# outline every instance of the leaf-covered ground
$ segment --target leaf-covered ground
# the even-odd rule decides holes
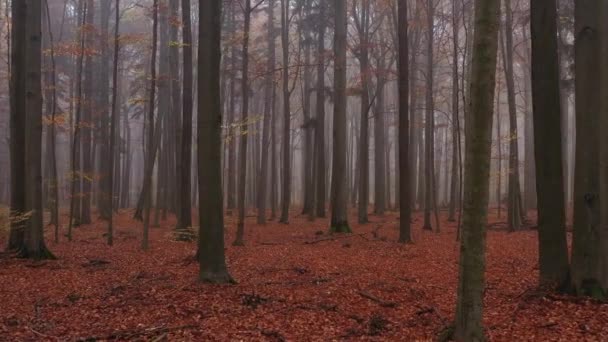
[[[458,245],[455,239],[455,224],[443,221],[441,233],[422,231],[420,216],[414,216],[414,245],[397,245],[397,216],[371,217],[372,223],[363,226],[352,224],[355,233],[351,237],[326,235],[328,221],[320,219],[309,223],[305,217],[293,217],[289,226],[272,222],[265,226],[256,225],[254,216],[248,219],[245,247],[227,247],[227,257],[231,273],[238,285],[216,286],[196,283],[198,264],[192,260],[196,244],[173,241],[171,220],[152,230],[150,252],[140,252],[141,224],[130,219],[130,213],[124,212],[117,219],[115,247],[106,246],[104,236],[105,222],[77,228],[73,242],[47,243],[59,259],[55,261],[35,262],[1,257],[0,262],[0,341],[149,340],[219,341],[420,340],[436,338],[453,319],[457,284]],[[512,233],[492,229],[488,234],[487,281],[484,318],[489,340],[502,341],[546,340],[608,340],[608,305],[535,290],[538,267],[536,232],[532,231]],[[232,241],[235,229],[235,218],[227,217],[227,245]],[[53,236],[48,227],[48,241]]]

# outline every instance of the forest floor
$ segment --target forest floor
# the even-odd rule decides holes
[[[371,223],[366,225],[352,224],[353,236],[327,236],[328,221],[321,219],[309,223],[305,217],[293,217],[289,226],[272,222],[265,226],[256,225],[254,217],[248,218],[246,229],[246,247],[231,247],[236,221],[229,215],[226,221],[227,258],[230,271],[239,284],[218,286],[197,283],[198,265],[193,259],[197,244],[173,241],[172,219],[151,230],[151,251],[140,251],[141,223],[132,220],[130,211],[117,216],[115,246],[107,247],[103,235],[107,225],[102,222],[76,228],[73,242],[52,243],[52,227],[47,228],[47,244],[59,260],[38,262],[12,259],[4,255],[0,260],[0,341],[89,341],[113,339],[119,340],[180,341],[226,341],[431,340],[436,338],[453,319],[457,289],[458,247],[455,224],[442,219],[442,233],[423,231],[420,215],[414,217],[414,245],[396,244],[398,217],[393,212],[381,217],[370,216]],[[608,305],[536,290],[538,267],[536,232],[531,230],[509,234],[495,224],[488,234],[487,265],[484,320],[489,339],[495,341],[551,340],[574,341],[608,341]]]

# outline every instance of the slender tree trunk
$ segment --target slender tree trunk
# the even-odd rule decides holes
[[[334,0],[335,20],[334,55],[335,55],[334,68],[334,95],[333,152],[331,193],[331,215],[330,232],[343,233],[351,232],[348,222],[347,209],[346,158],[346,146],[347,142],[346,127],[346,80],[347,66],[346,59],[347,37],[347,15],[346,0]]]
[[[425,175],[424,220],[423,229],[428,230],[432,230],[431,217],[431,210],[433,210],[433,202],[435,197],[434,180],[434,102],[433,94],[434,88],[434,27],[434,0],[428,0],[427,4],[427,63],[426,76],[427,80],[426,95],[426,102],[425,106],[426,110],[425,125]]]
[[[247,159],[248,155],[247,150],[248,144],[249,116],[249,81],[248,77],[249,65],[249,48],[251,13],[251,0],[245,0],[244,17],[244,25],[242,57],[242,82],[241,86],[243,103],[242,103],[240,144],[239,151],[239,158],[240,162],[238,176],[238,193],[237,204],[238,210],[237,233],[233,245],[238,246],[244,246],[245,203],[245,197],[247,169]]]
[[[283,157],[282,180],[281,215],[280,222],[286,224],[289,222],[289,211],[291,195],[291,122],[290,101],[289,78],[289,7],[288,0],[281,0],[281,24],[282,22],[281,38],[283,54],[283,109],[284,113],[283,132]]]
[[[270,131],[274,128],[271,126],[272,120],[275,86],[274,79],[274,70],[276,62],[274,14],[275,4],[275,0],[268,0],[268,25],[267,40],[268,46],[267,75],[265,81],[264,109],[263,124],[261,160],[261,164],[260,168],[257,204],[258,212],[258,224],[266,224],[266,209],[268,188],[267,184],[268,178],[268,161],[269,147],[271,135]]]
[[[71,177],[72,181],[71,184],[70,207],[68,226],[68,240],[72,241],[72,225],[76,226],[80,225],[81,191],[80,157],[81,136],[80,138],[83,95],[82,73],[83,69],[85,42],[86,38],[84,33],[79,33],[80,46],[79,57],[78,57],[76,77],[77,77],[77,97],[75,111],[73,141],[72,140]],[[81,27],[84,27],[86,23],[87,2],[82,1],[80,6],[82,10],[82,18]]]
[[[111,246],[113,243],[113,223],[114,185],[113,187],[115,169],[114,166],[114,158],[117,128],[118,122],[118,107],[117,99],[118,95],[117,91],[118,83],[118,64],[120,44],[120,25],[120,0],[115,0],[115,23],[114,46],[112,81],[112,97],[111,112],[110,135],[110,151],[109,168],[110,172],[109,177],[109,196],[110,214],[108,222],[107,244]]]
[[[158,0],[154,0],[153,5],[153,23],[152,44],[150,70],[151,79],[149,92],[148,117],[148,128],[147,149],[148,155],[146,159],[144,174],[144,179],[142,193],[144,193],[144,221],[143,230],[142,249],[145,251],[149,249],[149,242],[148,240],[150,220],[150,211],[152,203],[152,175],[155,163],[157,146],[155,140],[155,124],[154,115],[156,88],[156,60],[158,29]],[[162,126],[161,120],[158,120],[157,126]]]
[[[411,231],[411,209],[410,202],[411,198],[410,191],[409,174],[410,168],[409,147],[409,123],[408,92],[409,73],[408,66],[409,62],[408,58],[408,26],[407,8],[407,0],[400,0],[398,3],[398,37],[399,41],[398,54],[398,60],[399,76],[398,80],[399,102],[399,161],[400,178],[404,180],[400,185],[399,191],[400,203],[400,226],[399,243],[408,243],[412,242]]]
[[[327,192],[326,185],[326,177],[325,134],[325,41],[326,21],[325,14],[327,5],[323,2],[319,2],[319,20],[317,38],[317,81],[315,134],[316,162],[316,173],[315,177],[316,183],[316,216],[323,218],[326,216],[326,196]]]
[[[470,105],[467,118],[466,151],[463,212],[463,227],[460,251],[459,284],[455,319],[456,323],[454,336],[456,341],[484,341],[484,336],[482,322],[485,262],[485,232],[487,221],[487,211],[489,195],[489,184],[491,153],[492,119],[495,85],[496,63],[498,44],[497,34],[499,28],[500,0],[475,0],[475,22],[469,100]]]
[[[93,111],[96,105],[94,90],[94,73],[95,63],[91,54],[87,54],[85,58],[84,79],[84,102],[82,119],[84,124],[82,128],[82,174],[82,198],[80,224],[91,224],[91,205],[93,186],[92,180],[94,175],[93,161],[94,151],[92,148],[93,142]],[[87,9],[85,17],[87,25],[94,25],[96,1],[90,0],[85,0],[87,3]],[[86,48],[94,49],[95,41],[93,34],[86,34]]]
[[[226,144],[228,151],[228,159],[227,188],[227,209],[229,213],[236,208],[236,167],[236,135],[233,127],[236,114],[236,75],[238,66],[237,65],[237,51],[236,44],[233,44],[231,50],[230,92],[230,96],[227,121],[228,129],[228,136]],[[235,3],[230,4],[231,18],[230,24],[232,29],[231,33],[236,35],[236,7]]]
[[[515,88],[513,56],[513,24],[511,4],[511,0],[504,0],[506,14],[505,31],[504,29],[505,36],[503,50],[503,59],[508,96],[509,120],[510,126],[509,133],[509,182],[508,187],[509,191],[508,212],[508,224],[510,232],[520,229],[522,224],[521,220],[522,214],[520,210],[521,200],[521,195],[519,179],[519,162],[518,143],[517,120],[517,112],[515,94]]]
[[[187,229],[192,226],[191,211],[191,203],[190,199],[191,193],[192,136],[193,90],[193,80],[192,76],[193,68],[193,62],[191,16],[191,8],[190,0],[182,0],[182,19],[183,59],[182,72],[183,76],[182,113],[181,151],[180,156],[181,160],[179,170],[181,173],[179,183],[181,187],[179,191],[179,201],[180,207],[177,228],[182,230]]]
[[[452,26],[453,30],[452,35],[453,50],[452,63],[452,151],[449,205],[448,221],[455,222],[456,209],[458,198],[458,180],[459,182],[458,172],[459,168],[458,157],[461,151],[458,149],[458,145],[460,131],[459,122],[459,90],[459,69],[458,65],[459,61],[459,21],[457,11],[457,1],[452,1]]]

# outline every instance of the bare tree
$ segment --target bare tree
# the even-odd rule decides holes
[[[475,22],[469,100],[470,104],[468,115],[466,142],[462,239],[460,245],[460,256],[459,279],[454,338],[458,341],[484,341],[484,336],[482,325],[485,261],[485,232],[487,221],[487,210],[489,195],[489,173],[490,169],[493,108],[495,84],[500,8],[500,0],[475,0]]]
[[[198,94],[198,162],[199,184],[199,266],[199,281],[217,283],[229,283],[233,281],[226,267],[224,251],[224,230],[223,205],[221,179],[221,128],[222,120],[220,96],[221,34],[221,0],[208,0],[200,2],[199,13],[200,23],[199,27]]]
[[[347,207],[346,147],[347,143],[346,126],[346,74],[347,68],[346,59],[347,37],[347,15],[346,0],[334,0],[335,20],[334,54],[335,54],[334,67],[334,112],[333,135],[334,138],[333,147],[332,181],[331,186],[331,215],[330,232],[343,233],[351,232],[348,222]]]

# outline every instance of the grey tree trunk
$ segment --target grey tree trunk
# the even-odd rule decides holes
[[[508,204],[508,224],[510,232],[520,229],[522,224],[521,199],[521,194],[519,176],[519,160],[518,143],[517,114],[515,89],[513,51],[513,15],[511,5],[511,0],[504,0],[506,16],[505,27],[504,31],[505,35],[503,50],[503,62],[507,87],[509,118],[509,157]]]
[[[460,153],[459,146],[460,137],[459,112],[459,82],[458,78],[459,74],[459,69],[458,65],[459,61],[459,21],[457,11],[457,3],[453,0],[452,11],[452,26],[453,30],[452,35],[453,50],[452,63],[452,145],[452,151],[449,202],[448,221],[452,222],[455,221],[456,209],[459,198],[458,186],[459,180],[459,169],[460,171],[459,158]]]
[[[249,128],[249,80],[248,76],[249,66],[249,47],[251,15],[251,0],[245,0],[244,15],[244,23],[242,57],[242,76],[241,80],[242,102],[240,141],[239,152],[239,157],[240,163],[238,173],[238,189],[237,206],[238,210],[237,231],[233,245],[238,246],[244,246],[245,197],[247,169],[247,152]]]
[[[330,232],[343,233],[351,232],[348,222],[347,208],[346,157],[346,147],[347,143],[346,126],[346,74],[347,68],[346,59],[347,37],[347,15],[346,0],[334,0],[335,20],[334,55],[335,55],[334,68],[334,94],[333,151],[332,176],[331,191],[331,215]]]
[[[315,137],[315,150],[316,161],[315,182],[316,190],[315,194],[316,216],[324,218],[326,215],[326,196],[327,192],[326,185],[326,181],[325,138],[325,41],[326,21],[325,14],[327,5],[323,2],[319,2],[319,21],[317,37],[317,81],[316,104]]]
[[[224,224],[221,176],[221,129],[222,122],[220,92],[221,36],[221,0],[208,0],[200,2],[199,13],[200,22],[199,29],[199,42],[198,115],[198,144],[199,204],[199,280],[204,282],[219,283],[229,283],[233,281],[227,270],[224,251]]]
[[[398,81],[399,103],[399,176],[403,180],[400,184],[399,192],[400,202],[400,224],[399,243],[412,243],[411,230],[411,204],[410,185],[409,181],[410,175],[409,138],[409,110],[408,105],[409,83],[409,79],[408,33],[407,0],[400,0],[398,3],[398,39],[399,43],[398,50],[398,64],[399,72]]]
[[[177,229],[187,229],[192,226],[191,209],[191,200],[190,202],[191,190],[192,124],[193,100],[192,96],[193,88],[193,77],[192,79],[193,63],[191,15],[190,0],[182,0],[182,36],[183,42],[182,87],[182,116],[181,149],[180,158],[178,170],[182,172],[179,181],[180,188],[179,193],[180,198],[179,203],[180,207],[179,211]]]
[[[454,336],[456,341],[483,341],[484,337],[482,321],[485,262],[485,232],[487,221],[487,211],[489,196],[489,182],[491,158],[491,141],[497,53],[500,10],[500,0],[476,0],[474,4],[475,8],[475,20],[469,100],[470,105],[468,115],[466,141],[462,238],[460,245],[459,279]]]
[[[152,203],[152,177],[156,156],[156,148],[154,113],[156,89],[156,58],[158,34],[158,0],[154,0],[153,7],[153,23],[152,44],[150,70],[151,79],[150,84],[148,103],[148,123],[147,152],[147,156],[144,169],[144,178],[142,190],[144,201],[143,233],[142,244],[142,249],[146,252],[149,248],[149,239],[150,211]],[[162,126],[160,117],[156,126]]]
[[[117,98],[118,94],[117,90],[118,84],[118,63],[120,43],[119,38],[120,26],[120,0],[115,0],[115,22],[114,45],[113,67],[112,76],[112,98],[111,111],[110,134],[110,140],[109,181],[110,215],[108,219],[108,223],[107,244],[111,246],[113,243],[113,211],[114,185],[113,187],[115,170],[114,165],[115,158],[114,158],[118,118]]]
[[[540,283],[544,285],[557,286],[561,287],[567,283],[569,274],[568,251],[566,236],[565,208],[562,164],[562,149],[560,107],[560,84],[557,38],[557,10],[555,1],[533,1],[531,4],[532,72],[533,110],[537,181],[538,207],[539,257]]]
[[[597,67],[600,62],[600,40],[607,38],[600,35],[600,2],[586,1],[575,1],[575,35],[576,39],[575,50],[576,128],[576,153],[574,189],[574,206],[571,273],[573,288],[577,294],[598,297],[604,297],[598,272],[600,268],[600,206],[598,189],[600,188],[600,169],[598,162],[600,155],[600,135],[599,124],[600,102],[602,95],[600,91],[601,83]]]
[[[42,151],[42,77],[42,2],[35,0],[26,0],[13,3],[11,10],[12,17],[10,96],[11,158],[12,171],[21,171],[21,173],[11,173],[11,192],[22,193],[10,199],[13,218],[11,222],[11,235],[9,239],[9,249],[16,251],[19,257],[35,259],[54,259],[53,255],[47,248],[44,241],[43,220],[41,153]],[[20,138],[23,144],[19,146]]]
[[[281,33],[281,39],[283,58],[283,112],[284,116],[283,125],[283,153],[282,168],[281,209],[280,222],[286,224],[289,222],[289,211],[291,196],[291,123],[290,100],[289,77],[289,12],[290,14],[288,0],[281,0],[281,22],[282,26]]]
[[[427,83],[426,87],[425,122],[425,161],[424,174],[425,172],[424,218],[423,229],[428,230],[432,230],[431,217],[431,212],[436,195],[435,186],[434,165],[435,161],[434,154],[434,98],[433,94],[434,88],[434,22],[434,0],[428,0],[427,5],[427,58],[426,79]]]
[[[267,75],[265,81],[264,109],[263,122],[261,162],[258,184],[258,196],[257,200],[258,216],[257,220],[258,224],[266,224],[266,209],[268,189],[268,159],[270,139],[270,130],[273,129],[271,125],[272,119],[275,90],[274,76],[275,76],[274,70],[276,62],[275,39],[274,11],[275,7],[275,0],[269,0],[267,13],[268,17],[268,23],[267,42],[268,46]]]

